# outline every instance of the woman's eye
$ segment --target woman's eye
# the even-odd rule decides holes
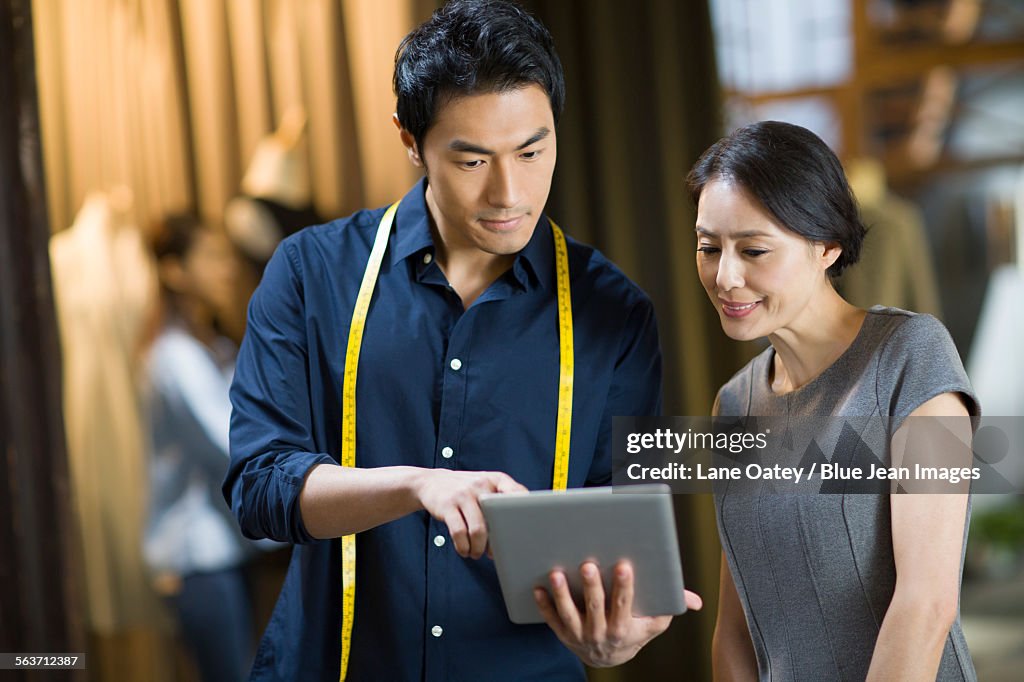
[[[767,250],[761,249],[744,249],[744,254],[751,257],[758,257],[767,253]]]
[[[710,255],[716,254],[720,252],[720,248],[711,246],[705,246],[699,246],[697,250],[698,252]]]

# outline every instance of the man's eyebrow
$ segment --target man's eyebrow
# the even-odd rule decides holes
[[[527,140],[516,148],[517,151],[524,149],[546,138],[551,132],[547,127],[541,127]]]
[[[491,150],[461,139],[455,139],[447,146],[451,151],[493,156],[495,152]],[[516,147],[516,152],[524,149],[546,138],[551,132],[549,128],[545,127],[541,127],[528,139],[524,142]]]
[[[483,155],[492,156],[496,153],[495,152],[464,140],[456,139],[449,144],[450,151],[463,152]]]

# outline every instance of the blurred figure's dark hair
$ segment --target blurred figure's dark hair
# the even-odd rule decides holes
[[[433,13],[432,17],[405,37],[396,52],[393,85],[397,100],[397,114],[402,127],[412,134],[421,153],[423,139],[433,124],[439,107],[452,98],[466,95],[508,91],[534,84],[539,85],[548,95],[555,123],[559,119],[565,96],[564,75],[551,36],[543,25],[515,3],[504,0],[454,0]]]
[[[814,242],[839,243],[843,252],[827,272],[834,279],[847,267],[857,262],[866,230],[861,220],[855,199],[838,158],[818,136],[803,127],[778,121],[763,121],[746,126],[719,140],[702,155],[688,175],[687,182],[693,201],[697,204],[705,186],[714,179],[735,183],[759,203],[784,227]]]
[[[158,261],[168,257],[173,257],[183,260],[194,244],[198,235],[208,228],[194,214],[186,213],[168,214],[157,223],[152,244],[153,253]]]

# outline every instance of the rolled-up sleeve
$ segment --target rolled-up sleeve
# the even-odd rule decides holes
[[[313,466],[322,463],[338,463],[328,453],[316,452],[311,428],[313,411],[310,404],[308,348],[304,310],[302,272],[290,249],[291,245],[287,241],[275,252],[249,305],[247,331],[241,347],[231,388],[230,465],[223,487],[223,493],[245,536],[254,539],[267,538],[296,544],[316,541],[303,525],[299,504],[299,497],[306,475]]]

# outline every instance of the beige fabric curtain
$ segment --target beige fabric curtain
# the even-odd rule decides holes
[[[33,3],[44,152],[51,226],[55,232],[69,226],[88,192],[125,184],[134,191],[134,221],[146,227],[166,211],[197,208],[205,218],[218,222],[226,202],[237,193],[240,180],[259,140],[274,130],[289,107],[300,104],[309,117],[302,149],[308,160],[315,206],[324,217],[335,217],[364,206],[382,205],[400,197],[418,175],[408,162],[389,120],[395,104],[390,84],[394,50],[403,35],[431,12],[436,3],[420,0],[37,0]]]
[[[362,207],[386,204],[402,196],[419,175],[410,165],[390,120],[395,101],[390,87],[394,51],[401,38],[436,7],[432,0],[34,0],[32,4],[48,214],[58,257],[53,263],[55,283],[71,283],[101,244],[92,238],[75,250],[80,231],[68,231],[88,196],[130,193],[120,229],[145,230],[167,212],[194,209],[215,226],[239,185],[258,143],[279,126],[285,112],[301,107],[307,122],[298,150],[308,172],[313,203],[323,218],[334,218]],[[65,415],[69,425],[88,424],[88,429],[69,428],[67,434],[84,562],[91,677],[95,679],[190,679],[189,667],[176,659],[174,643],[161,633],[141,560],[130,544],[139,537],[145,508],[144,451],[139,437],[109,438],[102,444],[85,433],[140,433],[136,410],[95,411],[95,396],[131,389],[131,375],[101,371],[97,358],[121,330],[116,314],[97,329],[60,320],[66,363]],[[92,503],[110,499],[112,480],[127,483],[113,514]],[[124,286],[142,296],[149,283],[141,278]],[[73,379],[90,376],[88,390],[74,390]],[[130,348],[121,363],[131,371]],[[144,318],[147,311],[133,310],[133,316]],[[108,428],[96,419],[117,421]]]

